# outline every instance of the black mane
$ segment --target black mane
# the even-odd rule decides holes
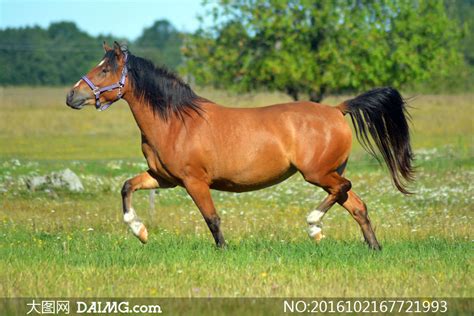
[[[198,102],[207,100],[197,95],[178,75],[164,67],[157,67],[150,61],[146,59],[132,55],[125,47],[121,50],[127,54],[128,79],[135,94],[139,97],[152,108],[154,113],[158,113],[164,120],[168,119],[171,113],[177,114],[182,120],[184,114],[189,114],[189,110],[199,113],[203,110]],[[113,50],[106,52],[107,62],[115,72],[117,68],[117,61]]]

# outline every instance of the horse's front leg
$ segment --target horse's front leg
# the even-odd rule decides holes
[[[186,179],[184,182],[186,190],[193,200],[199,209],[207,224],[209,229],[213,235],[216,245],[220,248],[224,248],[226,244],[220,228],[220,219],[217,213],[210,193],[210,189],[208,184],[204,182],[194,179]]]
[[[138,217],[131,204],[132,197],[132,193],[136,191],[136,190],[145,189],[166,188],[175,186],[153,175],[152,171],[148,170],[126,181],[123,186],[121,191],[123,204],[123,217],[126,224],[127,222],[133,233],[142,243],[146,243],[148,238],[148,233],[146,228],[142,221]]]

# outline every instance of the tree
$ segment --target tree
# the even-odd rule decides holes
[[[101,43],[104,39],[112,42],[118,38],[101,35],[94,37],[82,31],[72,22],[57,22],[51,24],[46,30],[40,27],[8,28],[0,31],[0,63],[2,67],[0,74],[0,85],[69,85],[75,82],[95,65],[103,52]]]
[[[168,20],[157,20],[152,26],[144,29],[142,35],[135,41],[134,45],[136,46],[138,53],[151,60],[159,65],[163,64],[175,70],[181,62],[181,54],[180,50],[182,43],[181,35]]]
[[[94,37],[79,29],[74,22],[55,22],[45,29],[37,26],[22,28],[8,28],[0,31],[0,63],[2,67],[0,74],[0,85],[69,85],[76,81],[94,66],[103,54],[102,43],[105,39],[110,43],[117,39],[125,44],[126,40],[117,38],[110,35],[101,35]],[[181,56],[180,47],[182,42],[180,33],[166,19],[155,22],[150,28],[146,28],[136,42],[132,43],[131,51],[137,53],[134,48],[137,48],[138,54],[150,58],[158,64],[165,64],[171,68],[176,68],[181,62]]]
[[[96,63],[98,57],[103,53],[99,40],[78,29],[73,22],[59,22],[50,24],[48,30],[36,26],[16,29],[10,28],[0,31],[0,63],[2,67],[0,74],[0,84],[27,85],[49,85],[70,84],[76,81]]]
[[[461,48],[463,51],[465,60],[469,65],[474,66],[474,0],[454,0],[452,1],[447,1],[446,4],[448,15],[451,18],[457,19],[464,31],[463,37],[461,41]]]
[[[246,92],[261,89],[283,91],[296,100],[304,93],[313,101],[320,101],[326,93],[334,93],[367,89],[375,86],[390,85],[401,87],[425,80],[436,72],[444,72],[461,60],[458,50],[459,32],[456,24],[448,18],[442,0],[329,0],[325,1],[303,0],[239,0],[231,1],[221,0],[218,5],[211,5],[209,15],[213,17],[213,25],[206,29],[202,28],[187,39],[183,52],[186,59],[186,71],[193,74],[197,83]]]

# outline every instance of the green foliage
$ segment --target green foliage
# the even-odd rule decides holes
[[[140,37],[135,41],[136,51],[139,55],[149,59],[158,65],[166,65],[171,68],[175,69],[181,64],[181,55],[180,48],[182,44],[181,35],[169,21],[165,20],[158,20],[150,27],[145,29]]]
[[[194,75],[197,82],[238,91],[252,91],[256,89],[265,89],[285,92],[297,100],[302,93],[309,95],[312,100],[319,101],[325,93],[365,90],[375,86],[388,85],[402,87],[427,80],[434,74],[447,72],[452,66],[461,62],[458,44],[460,33],[456,23],[448,19],[443,2],[423,0],[413,1],[404,0],[356,1],[339,0],[323,1],[295,0],[242,0],[229,2],[222,0],[218,6],[211,6],[210,14],[213,18],[213,26],[205,30],[201,29],[188,39],[184,52],[186,57],[186,70]]]
[[[419,0],[415,1],[402,0],[354,1],[347,0],[321,1],[298,0],[272,1],[256,0],[231,2],[225,1],[210,6],[210,16],[214,21],[214,26],[187,37],[183,45],[183,35],[167,20],[159,20],[144,30],[137,40],[129,43],[132,51],[151,60],[155,63],[177,69],[183,60],[182,48],[186,61],[185,71],[195,78],[196,82],[238,92],[262,89],[284,92],[295,98],[308,93],[311,99],[318,100],[326,93],[355,92],[381,85],[389,85],[426,91],[464,91],[473,86],[474,48],[473,24],[474,8],[471,0],[440,1]],[[39,27],[11,28],[0,30],[0,85],[69,85],[91,68],[102,54],[100,43],[104,40],[128,42],[109,35],[92,36],[82,31],[72,22],[52,23],[47,29]],[[459,56],[464,55],[464,64]]]
[[[110,43],[114,41],[127,42],[127,40],[113,37],[109,35],[101,35],[94,37],[78,29],[73,22],[52,23],[46,30],[40,27],[8,28],[0,31],[0,63],[2,67],[0,74],[0,85],[69,85],[77,80],[93,66],[103,54],[101,42],[105,40]],[[139,53],[159,64],[164,64],[171,68],[176,68],[181,61],[180,48],[181,42],[180,35],[168,21],[161,20],[156,22],[151,28],[145,29],[142,35],[137,39],[136,43],[132,43],[131,48],[137,47]]]
[[[464,58],[464,63],[453,65],[447,72],[440,74],[439,73],[431,77],[429,81],[424,82],[419,85],[414,85],[412,88],[418,92],[422,92],[451,93],[456,93],[474,90],[474,1],[470,0],[452,0],[445,3],[447,13],[450,19],[458,23],[462,36],[460,43],[459,50],[462,54]]]
[[[457,20],[460,26],[463,31],[463,37],[461,40],[461,48],[463,52],[464,57],[467,63],[472,67],[474,67],[474,1],[470,0],[453,0],[451,1],[446,1],[446,9],[449,17]]]
[[[39,27],[31,27],[16,29],[7,29],[0,32],[0,62],[3,67],[0,77],[0,84],[9,84],[13,85],[26,84],[34,85],[43,84],[55,85],[69,83],[76,80],[95,63],[102,52],[98,40],[79,30],[74,23],[68,22],[52,23],[48,29],[43,29]]]

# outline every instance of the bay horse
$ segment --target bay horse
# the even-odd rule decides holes
[[[257,108],[231,108],[221,106],[194,93],[192,89],[175,74],[144,59],[133,55],[116,41],[111,49],[104,41],[105,55],[99,63],[77,82],[67,95],[66,104],[74,109],[80,109],[87,105],[95,105],[98,110],[103,110],[122,97],[127,102],[141,132],[141,148],[150,169],[124,182],[122,193],[124,220],[142,243],[147,243],[148,231],[132,207],[131,200],[133,191],[144,189],[184,187],[199,209],[219,248],[226,245],[220,226],[220,220],[210,194],[210,189],[234,192],[242,192],[260,189],[279,183],[299,171],[306,181],[324,189],[329,194],[307,217],[308,235],[318,241],[322,238],[321,221],[326,212],[336,203],[342,205],[359,224],[365,240],[370,248],[379,250],[380,246],[373,231],[365,204],[351,188],[351,183],[344,175],[352,143],[352,131],[344,116],[350,115],[358,140],[373,155],[377,148],[389,169],[394,185],[403,193],[408,194],[407,184],[413,180],[414,172],[412,167],[413,155],[411,147],[406,103],[398,91],[390,87],[377,88],[333,107],[306,101],[280,104]]]

